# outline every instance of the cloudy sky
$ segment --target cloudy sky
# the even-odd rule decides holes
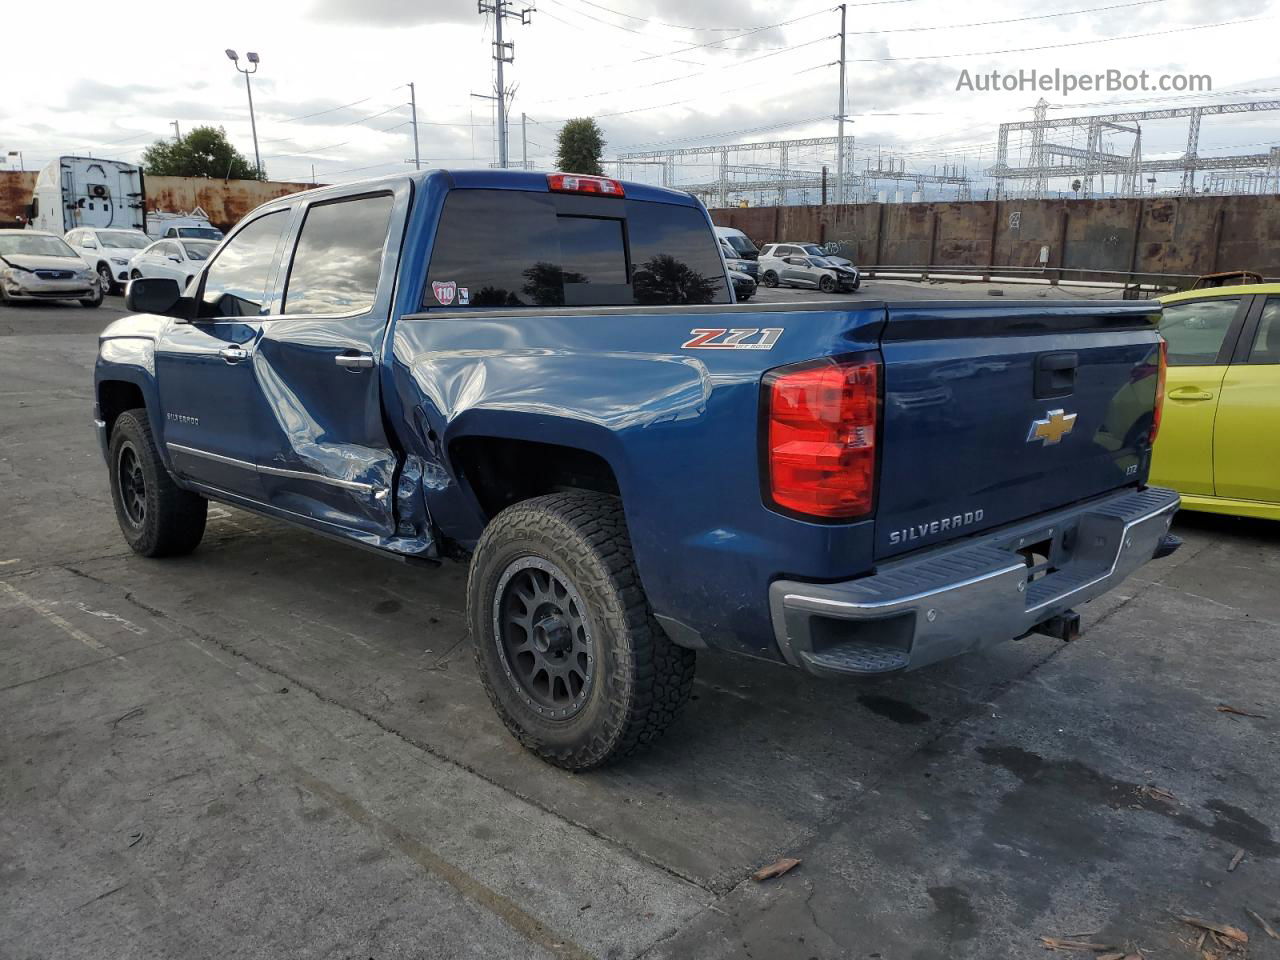
[[[0,153],[19,149],[29,170],[61,154],[82,153],[136,160],[147,143],[199,124],[223,125],[241,152],[253,158],[244,82],[222,51],[229,47],[262,55],[253,93],[263,162],[271,178],[331,182],[396,171],[413,155],[407,83],[416,83],[422,159],[431,165],[486,166],[496,158],[491,102],[471,95],[492,93],[492,17],[478,14],[474,0],[222,0],[213,8],[140,0],[121,15],[105,15],[97,2],[69,0],[58,7],[59,34],[39,4],[12,5],[5,14],[8,43],[0,67]],[[1044,92],[1055,116],[1280,97],[1279,0],[1046,0],[956,3],[952,0],[881,0],[848,4],[848,132],[858,138],[853,168],[890,153],[914,171],[957,162],[975,174],[992,163],[998,123],[1029,118],[1038,92],[956,90],[960,76],[1031,69],[1090,75],[1107,70],[1210,77],[1212,93]],[[507,39],[514,40],[512,158],[520,159],[520,112],[528,113],[528,156],[540,167],[550,166],[558,123],[571,116],[595,116],[605,131],[608,157],[623,151],[835,134],[839,14],[829,4],[707,0],[539,0],[528,25],[507,22]],[[1204,119],[1201,154],[1261,153],[1280,142],[1279,111]],[[1185,120],[1143,123],[1143,154],[1149,158],[1183,151]],[[793,153],[792,167],[815,168],[831,156],[814,149]],[[1127,154],[1133,138],[1116,132],[1106,148]],[[714,163],[681,170],[685,178],[714,177]],[[627,175],[653,180],[655,168],[632,167]],[[1011,158],[1026,150],[1015,138]]]

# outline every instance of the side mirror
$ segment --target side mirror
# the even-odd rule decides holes
[[[193,301],[189,298],[184,298],[177,280],[170,278],[137,278],[129,282],[126,288],[125,299],[126,309],[132,312],[166,315],[183,320],[190,320]]]

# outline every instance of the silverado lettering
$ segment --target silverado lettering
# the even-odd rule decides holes
[[[905,529],[891,531],[889,535],[889,541],[891,545],[897,545],[941,532],[953,530],[979,522],[983,519],[984,513],[983,509],[979,509],[936,520],[925,523],[917,524]]]
[[[849,297],[764,308],[779,324],[759,329],[762,308],[736,303],[709,214],[689,193],[606,178],[512,170],[429,171],[309,190],[268,201],[234,227],[183,290],[174,279],[135,278],[125,294],[131,313],[103,331],[95,371],[95,419],[120,530],[133,551],[152,558],[190,553],[200,544],[212,499],[408,561],[467,560],[466,615],[479,676],[503,722],[523,744],[551,763],[581,771],[620,758],[657,737],[690,694],[696,651],[712,647],[790,665],[814,675],[861,677],[914,669],[1037,629],[1065,637],[1078,607],[1177,545],[1166,533],[1178,495],[1146,484],[1163,382],[1157,301],[901,302]],[[1046,415],[1040,372],[1052,354],[1052,400],[1079,420],[1054,443],[1026,444],[1027,423]],[[1049,559],[1031,583],[1024,553],[1030,543]]]

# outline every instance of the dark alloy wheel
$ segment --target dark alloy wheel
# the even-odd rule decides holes
[[[178,487],[158,455],[145,408],[139,408],[119,414],[113,425],[108,459],[111,494],[121,532],[131,548],[143,556],[156,557],[186,554],[195,549],[203,536],[207,514],[207,502],[202,496]]]
[[[583,615],[584,603],[566,575],[552,563],[537,557],[527,556],[511,561],[499,581],[493,604],[494,636],[506,676],[527,705],[541,715],[564,720],[581,712],[594,682],[594,657],[589,626]]]
[[[648,605],[635,564],[620,499],[606,494],[574,490],[535,498],[508,506],[489,523],[473,554],[467,590],[467,617],[480,678],[496,711],[514,737],[544,760],[570,770],[588,770],[622,757],[656,739],[672,721],[691,691],[695,652],[675,645],[661,628]]]
[[[762,279],[765,286],[772,288],[777,287],[779,282],[778,275],[773,270],[768,270],[763,273]]]
[[[825,275],[820,278],[819,285],[820,290],[825,293],[832,293],[836,288],[836,283],[835,279],[828,275]]]
[[[135,527],[142,527],[146,519],[146,483],[140,459],[132,441],[126,440],[120,444],[117,457],[116,469],[121,508],[127,521]]]

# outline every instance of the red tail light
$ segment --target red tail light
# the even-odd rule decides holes
[[[547,175],[548,188],[555,192],[572,192],[621,197],[626,196],[621,181],[603,177],[584,175],[554,173]]]
[[[1167,342],[1162,338],[1159,344],[1159,351],[1158,368],[1153,416],[1149,437],[1149,443],[1153,445],[1156,440],[1162,420],[1162,410],[1165,398],[1166,373],[1167,369]]]
[[[878,414],[879,362],[822,362],[776,370],[766,375],[767,429],[766,448],[769,495],[777,506],[814,517],[847,519],[868,515],[873,509]]]

